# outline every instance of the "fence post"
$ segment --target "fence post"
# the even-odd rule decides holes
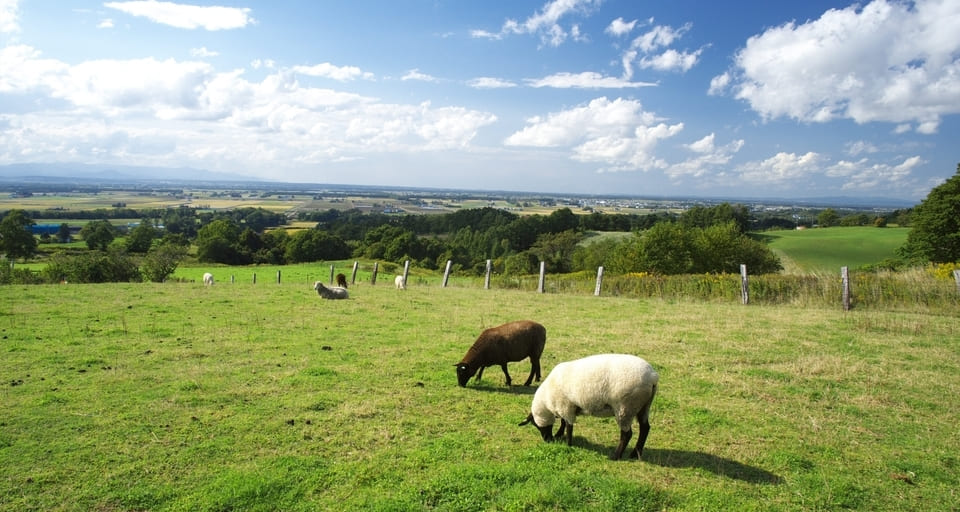
[[[484,289],[490,289],[490,279],[492,267],[492,262],[489,258],[486,261],[486,269]]]
[[[256,284],[256,273],[253,273],[252,280],[253,280],[253,284]]]
[[[371,280],[371,285],[375,285],[376,283],[377,276],[378,270],[378,262],[375,262],[374,265]]]
[[[351,284],[355,284],[356,277],[358,270],[358,261],[355,261],[353,265],[351,280]]]
[[[230,279],[231,284],[234,284],[235,282],[235,277],[236,276],[232,275],[231,274]]]
[[[409,260],[405,260],[403,274],[403,284],[404,288],[406,288],[410,262]]]
[[[545,262],[541,260],[540,265],[539,277],[538,288],[538,293],[544,293],[545,271]]]
[[[601,292],[602,281],[603,277],[604,267],[599,265],[598,269],[595,288],[594,295],[599,296]]]
[[[443,288],[447,287],[449,275],[452,263],[452,262],[453,261],[448,259],[446,263],[445,269],[443,277],[442,286]]]
[[[749,304],[749,292],[748,279],[747,268],[745,264],[740,264],[741,278],[741,294],[742,304],[746,305]]]
[[[844,266],[841,269],[842,286],[843,288],[842,292],[843,310],[847,312],[850,308],[850,288],[848,267]]]
[[[331,264],[330,269],[330,281],[328,281],[332,284],[334,284],[334,279],[335,265]]]
[[[957,269],[953,270],[953,276],[954,276],[957,287],[958,293],[960,293],[960,269]]]
[[[281,282],[281,272],[279,269],[277,272],[277,284],[280,284]]]

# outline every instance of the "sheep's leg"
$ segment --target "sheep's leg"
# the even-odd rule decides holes
[[[618,460],[621,458],[624,451],[629,441],[632,436],[632,428],[625,431],[621,430],[619,443],[614,453],[610,456],[610,460]]]
[[[475,380],[478,382],[480,381],[483,371],[485,367],[481,366],[480,367],[478,373]]]
[[[506,380],[506,386],[510,386],[512,381],[510,376],[507,370],[507,365],[508,364],[504,363],[500,365],[505,376]]]
[[[572,446],[573,427],[573,423],[567,422],[565,419],[561,418],[560,426],[555,436],[555,439],[563,439],[564,435],[566,438],[566,442],[568,446]]]
[[[536,376],[536,379],[539,383],[540,379],[540,368],[539,361],[531,359],[531,365],[532,363],[531,371],[528,378],[524,384],[524,386],[529,386],[533,380],[534,376]]]
[[[638,459],[641,457],[644,446],[650,430],[649,417],[649,406],[647,406],[638,415],[639,431],[637,443],[632,455]]]

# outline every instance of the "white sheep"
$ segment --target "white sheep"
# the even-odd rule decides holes
[[[398,274],[395,278],[395,285],[398,290],[405,290],[405,281],[403,276]]]
[[[649,418],[650,407],[656,393],[659,379],[658,374],[648,362],[636,356],[621,354],[599,354],[572,361],[559,363],[537,389],[532,402],[531,412],[521,426],[532,423],[539,429],[544,440],[551,441],[566,434],[567,444],[571,446],[575,419],[578,414],[586,414],[594,416],[615,416],[621,432],[619,444],[610,459],[619,461],[632,435],[631,425],[634,417],[638,420],[640,429],[635,449],[631,453],[631,457],[640,457],[650,429]],[[561,418],[561,424],[555,436],[550,431],[557,417]]]
[[[315,281],[314,288],[321,297],[325,299],[348,299],[348,293],[347,289],[340,287],[327,287],[323,285],[321,281]]]
[[[212,286],[214,283],[214,276],[210,273],[208,272],[203,274],[203,282],[205,286]]]

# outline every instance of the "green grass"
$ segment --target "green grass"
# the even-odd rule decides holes
[[[822,272],[837,273],[843,265],[853,269],[863,265],[879,263],[885,259],[894,257],[896,249],[903,245],[911,228],[840,227],[799,230],[769,231],[761,234],[781,259],[787,273],[799,273]]]
[[[223,282],[207,289],[197,283],[1,286],[0,295],[0,510],[642,510],[950,510],[960,508],[960,437],[958,315],[742,305],[416,285],[401,293],[390,284],[357,283],[346,301],[321,301],[304,280]],[[573,447],[543,443],[535,429],[517,426],[529,410],[533,388],[504,388],[502,373],[491,367],[480,383],[458,388],[453,367],[482,328],[521,318],[537,319],[549,329],[543,368],[548,372],[558,362],[600,352],[627,352],[648,358],[661,374],[661,388],[652,410],[652,430],[642,461],[607,461],[619,437],[612,419],[584,417],[578,423]],[[509,365],[515,381],[523,379],[530,366],[527,362]]]

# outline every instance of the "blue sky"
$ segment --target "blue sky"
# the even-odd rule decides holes
[[[858,196],[918,200],[955,173],[960,157],[960,7],[957,0],[842,2],[568,0],[538,1],[217,1],[213,2],[0,0],[0,163],[70,163],[197,168],[264,179],[299,182],[647,196],[760,197]]]

